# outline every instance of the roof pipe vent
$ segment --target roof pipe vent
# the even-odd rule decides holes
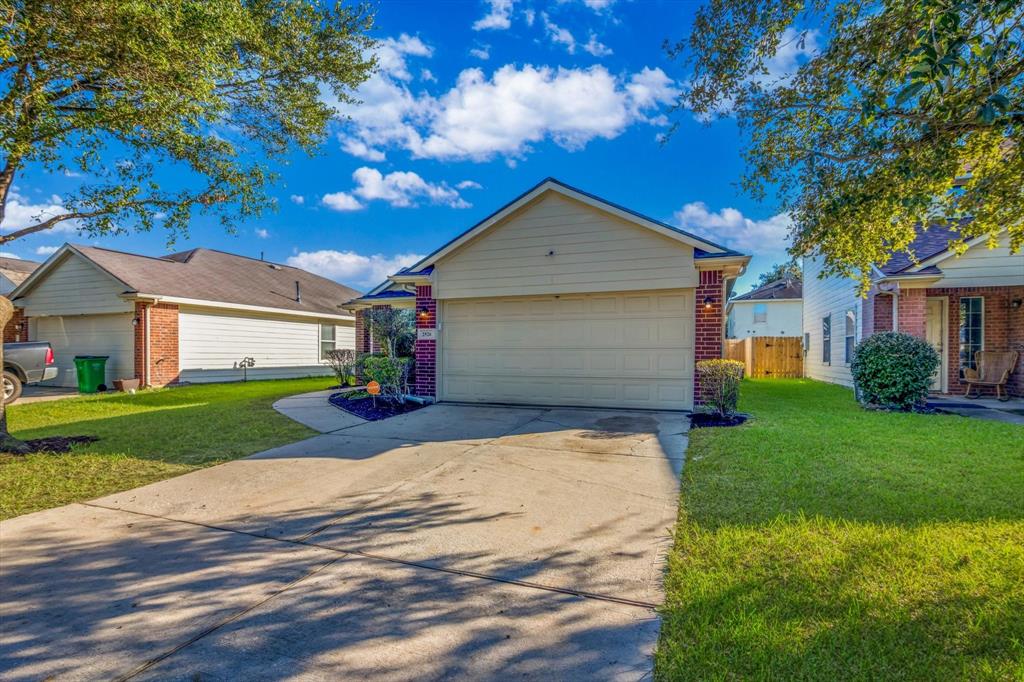
[[[295,301],[298,303],[302,303],[300,287],[300,283],[297,279],[295,282]]]

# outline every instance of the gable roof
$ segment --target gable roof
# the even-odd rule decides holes
[[[768,283],[749,292],[731,299],[731,302],[747,300],[793,300],[802,298],[802,281],[794,278],[783,278]]]
[[[126,295],[144,295],[201,302],[221,303],[244,308],[269,308],[306,314],[348,315],[339,305],[360,294],[353,289],[301,269],[205,248],[199,248],[159,257],[153,257],[96,247],[66,244],[12,293],[12,299],[25,295],[58,263],[70,255],[84,258],[124,286]],[[296,301],[296,282],[298,282],[301,301]]]
[[[885,275],[894,275],[912,270],[920,263],[950,250],[949,243],[960,239],[960,227],[963,223],[958,223],[947,225],[927,225],[919,224],[915,226],[916,237],[908,246],[906,250],[894,252],[889,260],[878,269]]]
[[[18,285],[30,276],[41,264],[39,262],[9,257],[0,256],[0,270],[8,280]]]
[[[655,219],[572,186],[549,176],[414,264],[396,273],[393,277],[407,277],[430,274],[435,263],[467,242],[488,230],[509,215],[548,192],[553,192],[588,205],[598,210],[608,213],[633,224],[687,244],[694,247],[694,259],[728,258],[745,257],[744,254]],[[373,294],[387,290],[393,283],[389,280],[382,283],[368,293]]]

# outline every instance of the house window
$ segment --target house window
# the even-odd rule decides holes
[[[336,330],[334,324],[320,324],[320,359],[324,360],[328,359],[328,352],[336,349]]]
[[[767,323],[767,304],[762,303],[754,304],[753,311],[753,323]]]
[[[984,340],[984,297],[966,297],[960,299],[959,324],[959,349],[960,371],[961,378],[965,368],[977,369],[975,359],[975,352],[983,350]]]
[[[822,362],[826,364],[831,364],[831,314],[823,317],[822,324],[823,337],[822,342]]]
[[[846,312],[845,319],[845,361],[847,364],[851,363],[856,342],[856,314],[855,310],[851,309]]]

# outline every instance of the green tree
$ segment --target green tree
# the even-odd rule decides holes
[[[13,182],[32,173],[75,172],[84,178],[78,189],[63,196],[64,212],[0,233],[0,245],[72,221],[81,232],[91,237],[153,228],[158,212],[169,243],[187,231],[197,215],[214,216],[227,228],[274,205],[266,190],[275,177],[268,167],[296,147],[314,153],[326,135],[334,110],[323,101],[326,92],[342,102],[353,102],[352,90],[369,77],[376,65],[370,56],[372,15],[367,7],[299,0],[180,0],[172,3],[141,0],[0,0],[0,222],[4,217]],[[6,417],[0,412],[0,438],[7,438]]]
[[[744,136],[744,188],[758,200],[773,192],[794,221],[792,254],[821,254],[826,273],[858,276],[865,287],[872,265],[884,264],[892,250],[904,250],[915,236],[915,225],[941,223],[969,216],[954,247],[963,250],[967,240],[984,237],[991,248],[1002,230],[1008,230],[1011,248],[1017,252],[1024,243],[1024,161],[1020,148],[1024,123],[1024,4],[1017,0],[883,0],[874,2],[809,0],[708,0],[698,11],[690,36],[668,48],[689,69],[676,113],[701,117],[734,115]],[[776,53],[809,45],[808,37],[822,43],[792,74],[775,73]]]
[[[755,289],[775,281],[787,278],[787,277],[796,280],[802,280],[802,269],[799,263],[795,259],[787,262],[774,264],[770,269],[759,276],[758,280],[754,286]]]

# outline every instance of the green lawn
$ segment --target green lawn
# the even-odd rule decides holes
[[[743,383],[741,408],[756,418],[739,428],[692,430],[682,486],[679,524],[666,578],[667,598],[656,660],[657,679],[912,679],[1024,679],[1024,427],[950,416],[871,412],[860,409],[847,389],[805,380],[750,380]]]
[[[111,394],[42,403],[12,405],[9,409],[9,427],[22,440],[56,435],[97,435],[100,441],[75,448],[70,454],[0,455],[0,519],[113,493],[233,459],[310,436],[313,431],[275,412],[270,405],[280,397],[326,388],[334,382],[331,378],[304,379],[204,385],[139,392],[135,395]]]

